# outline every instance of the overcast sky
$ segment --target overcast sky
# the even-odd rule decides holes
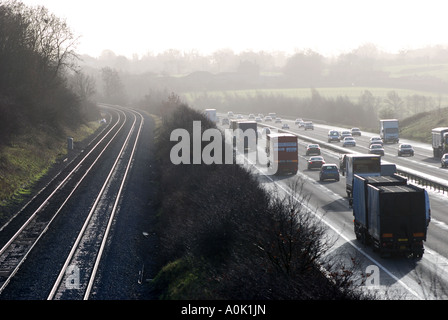
[[[246,50],[261,51],[284,51],[292,53],[296,50],[311,49],[327,56],[348,52],[366,43],[374,43],[381,51],[396,52],[402,49],[413,49],[431,45],[448,45],[448,35],[447,0],[271,0],[83,0],[21,0],[29,6],[43,5],[60,18],[65,19],[76,35],[81,36],[77,51],[82,54],[86,53],[92,56],[99,56],[104,49],[109,49],[120,55],[131,57],[133,53],[142,55],[148,52],[159,53],[171,48],[183,51],[197,50],[202,54],[207,54],[220,49],[231,49],[236,53]]]

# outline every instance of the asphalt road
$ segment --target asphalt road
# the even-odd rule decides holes
[[[370,278],[368,285],[361,287],[376,293],[383,299],[448,299],[448,285],[448,249],[446,245],[448,238],[448,219],[446,213],[448,206],[448,195],[429,190],[432,213],[432,221],[429,226],[427,240],[425,244],[425,254],[421,260],[398,257],[388,258],[382,258],[369,247],[365,247],[357,241],[353,229],[353,214],[346,198],[345,177],[341,177],[340,182],[332,181],[319,182],[318,170],[307,170],[306,161],[309,157],[305,155],[306,142],[299,140],[299,171],[295,176],[277,177],[266,175],[266,167],[257,165],[249,165],[255,173],[260,176],[260,181],[268,188],[274,188],[286,194],[293,193],[290,187],[292,180],[299,179],[305,183],[303,193],[309,195],[308,206],[315,214],[328,228],[328,233],[335,243],[327,256],[339,262],[345,261],[347,268],[353,268],[359,273],[360,277],[372,269],[377,271],[378,278]],[[390,162],[429,174],[448,179],[448,170],[440,168],[438,161],[432,158],[432,149],[427,145],[411,141],[400,141],[404,143],[411,143],[415,149],[415,156],[407,158],[397,156],[398,145],[385,145],[385,160]],[[294,125],[293,121],[283,120],[291,126],[289,131],[327,142],[327,131],[336,127],[322,125],[315,125],[315,130],[305,130]],[[363,132],[362,137],[356,137],[357,145],[352,151],[366,153],[370,137],[377,134]],[[339,153],[323,149],[322,154],[327,163],[335,163],[339,165]],[[258,140],[259,155],[263,155],[265,139]],[[270,122],[269,125],[280,127],[282,125]],[[356,260],[358,264],[353,267],[352,258]],[[342,143],[333,143],[341,147]]]

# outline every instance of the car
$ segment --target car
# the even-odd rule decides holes
[[[354,147],[356,146],[356,142],[354,138],[350,136],[351,137],[345,137],[343,140],[343,147],[348,147],[352,146]]]
[[[266,116],[264,120],[266,122],[271,122],[272,121],[272,117],[270,116]]]
[[[384,149],[382,145],[380,144],[371,144],[369,148],[369,153],[372,154],[377,154],[383,156],[384,156]]]
[[[222,121],[222,125],[229,125],[229,119],[227,118],[223,118]]]
[[[351,131],[352,136],[361,136],[361,131],[360,129],[355,127],[356,128],[352,128]]]
[[[408,155],[410,156],[414,156],[414,150],[412,146],[413,145],[407,144],[400,144],[397,152],[398,156]]]
[[[323,157],[321,156],[313,156],[315,157],[311,157],[308,159],[308,163],[307,168],[310,169],[317,168],[321,168],[325,163],[325,161]]]
[[[379,144],[383,145],[383,141],[381,137],[377,136],[373,136],[375,137],[371,137],[370,139],[369,148],[370,146],[370,145],[375,144]]]
[[[340,139],[342,140],[346,137],[348,137],[352,136],[351,131],[346,130],[342,130],[344,131],[341,131],[341,135]]]
[[[340,135],[339,131],[335,130],[329,130],[328,135],[328,142],[336,141],[339,142],[340,140]]]
[[[441,167],[443,167],[443,168],[448,166],[448,153],[446,153],[442,155],[441,160]]]
[[[259,116],[255,117],[255,121],[258,122],[262,122],[262,121],[261,117],[257,117]]]
[[[275,123],[282,123],[282,119],[278,117],[275,119]]]
[[[228,114],[228,118],[230,119],[234,118],[234,115],[232,111],[229,111]]]
[[[322,181],[332,179],[339,181],[340,179],[339,171],[337,165],[335,164],[323,164],[319,173],[319,180]]]
[[[321,154],[320,146],[317,144],[308,144],[306,148],[306,155],[316,154],[319,155]]]
[[[282,129],[290,129],[289,125],[287,123],[283,123],[285,124],[282,124]]]
[[[243,116],[241,114],[237,114],[237,119],[243,119]]]
[[[248,119],[254,120],[255,119],[255,115],[253,114],[249,114]]]
[[[303,121],[301,118],[297,118],[295,121],[295,125],[300,125],[302,121],[303,123]]]
[[[307,130],[314,130],[314,126],[312,122],[310,121],[308,121],[304,123],[304,129]]]

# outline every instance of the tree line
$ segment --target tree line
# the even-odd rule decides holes
[[[442,45],[410,50],[404,49],[397,53],[390,53],[382,51],[373,44],[364,44],[349,52],[342,53],[337,56],[325,56],[313,50],[304,48],[291,53],[280,51],[245,51],[237,53],[230,49],[220,49],[208,54],[201,54],[198,50],[184,51],[176,49],[168,49],[160,53],[149,52],[142,54],[135,54],[130,58],[106,49],[97,57],[93,57],[86,54],[82,56],[83,63],[87,66],[99,69],[106,67],[110,67],[124,73],[138,74],[151,73],[164,76],[173,75],[183,75],[195,72],[225,73],[236,72],[250,74],[275,73],[297,76],[301,73],[318,77],[339,78],[350,79],[352,83],[357,77],[374,76],[385,76],[376,71],[381,67],[407,64],[427,66],[433,64],[445,64],[448,57],[448,48]]]
[[[164,103],[169,113],[164,115],[163,125],[158,128],[155,148],[159,190],[154,209],[159,213],[156,231],[160,240],[159,254],[157,258],[160,271],[152,283],[152,288],[160,299],[303,299],[307,300],[362,299],[367,297],[357,291],[352,266],[346,266],[324,256],[333,243],[325,235],[326,229],[305,208],[308,196],[302,192],[303,182],[297,179],[290,185],[295,197],[274,192],[269,192],[260,185],[255,174],[237,164],[215,165],[173,165],[170,160],[170,151],[176,142],[169,139],[173,129],[183,128],[192,133],[192,121],[201,121],[201,131],[215,126],[203,114],[188,107],[172,97]]]
[[[61,125],[76,126],[97,113],[90,99],[96,91],[95,83],[92,78],[80,72],[77,63],[78,57],[75,50],[78,39],[72,32],[66,22],[48,11],[45,7],[40,6],[33,8],[29,7],[18,1],[0,1],[0,136],[3,141],[22,128],[28,126],[52,127],[57,129]]]

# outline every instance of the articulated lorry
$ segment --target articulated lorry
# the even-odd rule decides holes
[[[266,145],[267,165],[270,172],[277,175],[288,174],[296,174],[298,170],[298,139],[295,135],[284,133],[271,133],[266,135]]]
[[[346,178],[346,188],[347,196],[350,202],[352,197],[354,178],[355,174],[362,176],[381,176],[381,156],[377,155],[369,154],[346,154],[343,159],[344,162],[340,165],[344,167]]]
[[[206,116],[210,121],[214,122],[214,123],[218,121],[218,119],[216,109],[205,109],[205,114]]]
[[[440,159],[444,153],[448,153],[448,127],[438,127],[440,128],[436,128],[432,129],[432,140],[433,154],[434,158]]]
[[[364,244],[369,245],[382,256],[400,253],[413,256],[420,259],[424,252],[423,242],[426,241],[428,219],[429,203],[425,190],[414,185],[408,183],[406,178],[395,174],[391,176],[362,177],[355,174],[353,192],[353,203],[354,229],[357,239]]]
[[[380,120],[380,136],[382,139],[384,143],[398,143],[399,141],[399,121],[396,119],[383,119],[385,120]]]
[[[229,127],[233,130],[233,143],[234,147],[241,148],[245,150],[245,151],[250,150],[256,150],[258,141],[257,122],[250,120],[235,120],[230,121]]]

